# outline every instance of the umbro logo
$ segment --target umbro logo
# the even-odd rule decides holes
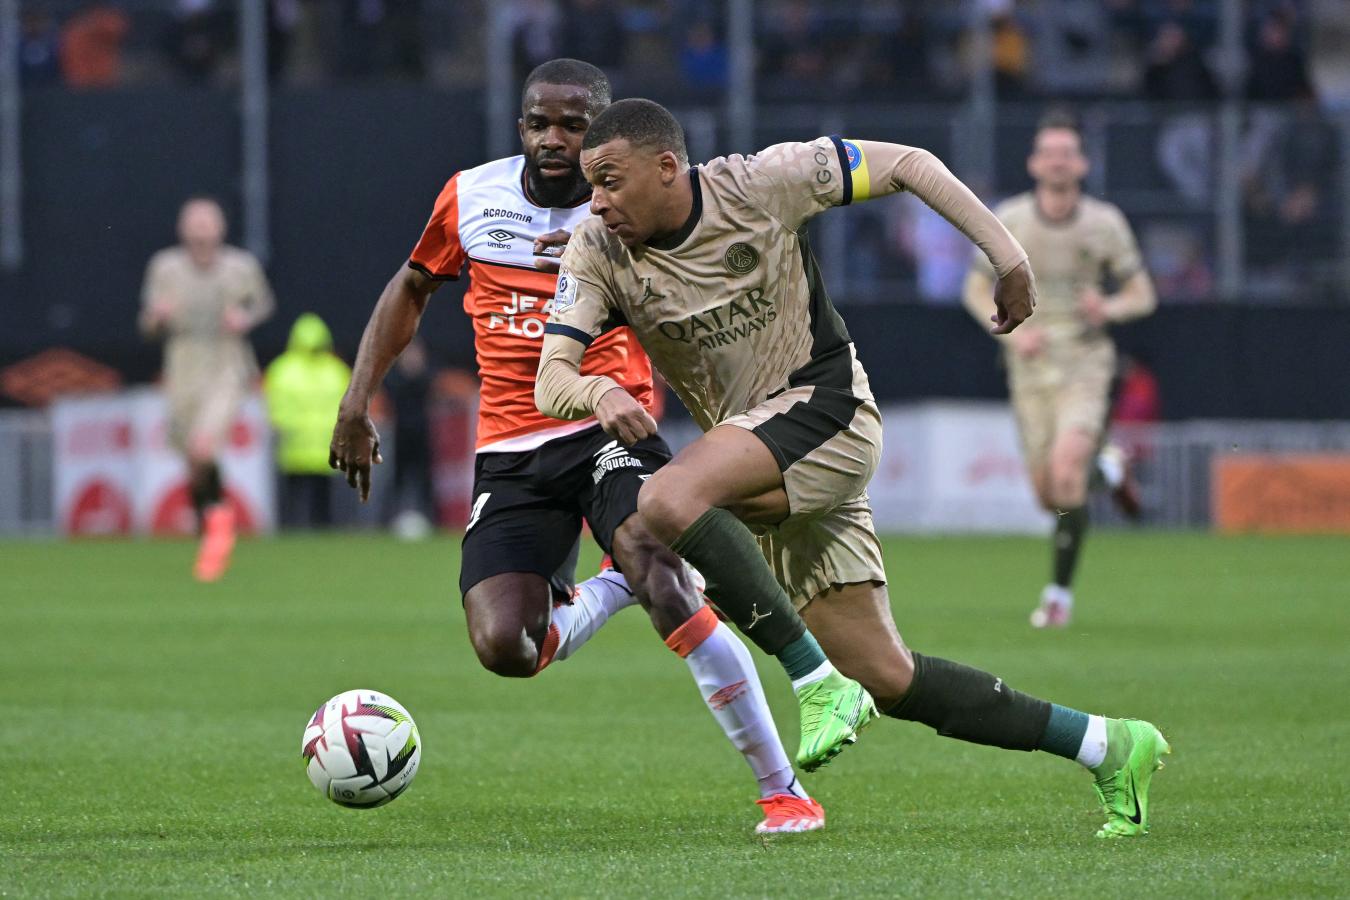
[[[506,242],[513,239],[517,236],[509,231],[502,229],[494,229],[487,232],[487,236],[497,242]]]
[[[709,696],[706,701],[710,708],[716,711],[723,709],[741,697],[745,695],[747,682],[745,679],[723,687]]]

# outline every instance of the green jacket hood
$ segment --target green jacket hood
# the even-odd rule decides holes
[[[311,352],[330,351],[332,347],[332,339],[330,330],[321,318],[316,314],[307,312],[297,318],[291,330],[287,347],[287,352]]]

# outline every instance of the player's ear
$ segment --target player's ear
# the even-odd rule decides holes
[[[663,185],[668,186],[673,183],[679,175],[680,169],[679,157],[672,151],[666,150],[661,153],[658,160]]]
[[[525,130],[523,117],[517,119],[518,133],[523,144],[524,141],[524,134]]]

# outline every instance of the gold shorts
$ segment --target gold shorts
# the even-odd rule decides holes
[[[723,422],[754,432],[774,454],[782,473],[790,512],[786,521],[769,528],[754,528],[769,564],[798,610],[831,586],[865,582],[886,582],[880,542],[876,536],[866,488],[879,462],[882,449],[882,422],[875,402],[845,391],[811,385],[785,390],[748,411]]]
[[[169,392],[168,441],[173,448],[183,455],[190,455],[194,450],[207,452],[214,457],[225,447],[231,427],[245,398],[245,388],[231,379],[222,379],[221,383],[201,392],[176,391],[171,388]]]
[[[1052,366],[1046,363],[1015,367],[1009,371],[1009,389],[1023,451],[1029,469],[1039,469],[1048,464],[1052,448],[1059,435],[1071,430],[1080,430],[1096,441],[1101,437],[1109,411],[1111,387],[1115,371],[1115,349],[1109,344],[1097,344],[1086,348],[1060,364]]]
[[[875,531],[869,500],[865,493],[825,513],[812,516],[793,516],[778,526],[752,529],[758,532],[760,546],[777,579],[799,611],[827,589],[850,584],[873,582],[885,584],[886,577],[881,545]]]

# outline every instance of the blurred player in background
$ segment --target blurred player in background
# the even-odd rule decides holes
[[[180,244],[157,252],[150,260],[143,285],[140,329],[147,337],[165,340],[163,376],[169,405],[168,441],[188,462],[190,494],[202,538],[193,573],[201,581],[215,581],[226,571],[235,540],[234,512],[225,499],[218,456],[246,393],[258,373],[256,358],[245,336],[274,312],[274,297],[259,261],[247,251],[224,244],[227,224],[220,204],[208,197],[193,197],[181,207],[177,228]]]
[[[1116,372],[1116,350],[1107,330],[1109,325],[1149,315],[1156,306],[1155,292],[1129,224],[1116,206],[1082,194],[1082,182],[1089,171],[1081,136],[1072,117],[1055,112],[1040,122],[1028,167],[1035,189],[1002,202],[995,212],[1026,249],[1040,284],[1040,305],[1033,321],[998,340],[1003,344],[1010,391],[1030,479],[1041,506],[1056,515],[1051,582],[1044,589],[1030,622],[1037,628],[1066,626],[1073,608],[1072,583],[1088,523],[1087,492],[1094,465],[1127,513],[1138,514],[1138,499],[1121,451],[1111,446],[1099,453],[1110,411],[1111,386]],[[993,312],[993,277],[984,257],[977,255],[964,289],[964,304],[981,323]],[[1102,293],[1108,281],[1114,292]]]
[[[433,500],[431,425],[429,411],[433,383],[433,372],[425,342],[415,337],[398,357],[384,383],[395,416],[394,475],[388,505],[393,532],[406,539],[418,539],[431,533],[434,513]]]
[[[638,500],[642,524],[706,576],[710,597],[768,652],[805,642],[830,657],[806,680],[852,676],[867,687],[849,730],[860,729],[882,709],[888,717],[927,724],[943,736],[1015,750],[1041,750],[1078,762],[1091,772],[1107,817],[1099,837],[1133,836],[1146,832],[1149,782],[1168,744],[1150,723],[1091,715],[1022,693],[990,673],[906,648],[894,622],[881,549],[866,490],[881,454],[881,415],[845,324],[831,302],[808,242],[807,223],[826,209],[908,190],[953,223],[979,247],[996,273],[994,333],[1009,333],[1032,313],[1037,289],[1024,250],[996,217],[930,153],[919,148],[830,137],[778,144],[749,157],[735,155],[690,167],[682,129],[666,109],[648,100],[620,100],[596,117],[582,145],[582,168],[593,187],[592,217],[580,223],[566,247],[535,394],[541,410],[564,420],[596,416],[609,434],[634,446],[654,435],[655,423],[637,401],[609,377],[585,373],[584,357],[621,323],[634,334],[705,433],[644,483]]]
[[[671,457],[659,435],[625,448],[606,435],[593,418],[562,424],[539,413],[533,398],[541,341],[558,277],[535,259],[536,240],[573,228],[588,215],[590,188],[579,168],[580,143],[591,120],[610,103],[611,87],[601,70],[577,60],[559,59],[538,66],[526,79],[519,128],[524,154],[455,173],[445,186],[411,258],[384,289],[361,342],[352,379],[333,434],[331,462],[366,499],[371,463],[380,463],[379,440],[368,414],[371,398],[397,356],[411,341],[433,291],[468,267],[471,282],[463,306],[473,323],[481,383],[473,507],[463,542],[460,582],[470,639],[482,665],[501,676],[527,677],[576,652],[612,614],[640,602],[670,649],[685,659],[711,713],[752,769],[759,783],[764,818],[758,832],[797,832],[823,827],[824,811],[801,787],[784,752],[748,651],[705,603],[681,559],[646,532],[636,514],[639,487]],[[629,332],[622,330],[596,343],[588,371],[611,378],[645,408],[653,402],[651,365]],[[582,520],[619,566],[573,586]]]

